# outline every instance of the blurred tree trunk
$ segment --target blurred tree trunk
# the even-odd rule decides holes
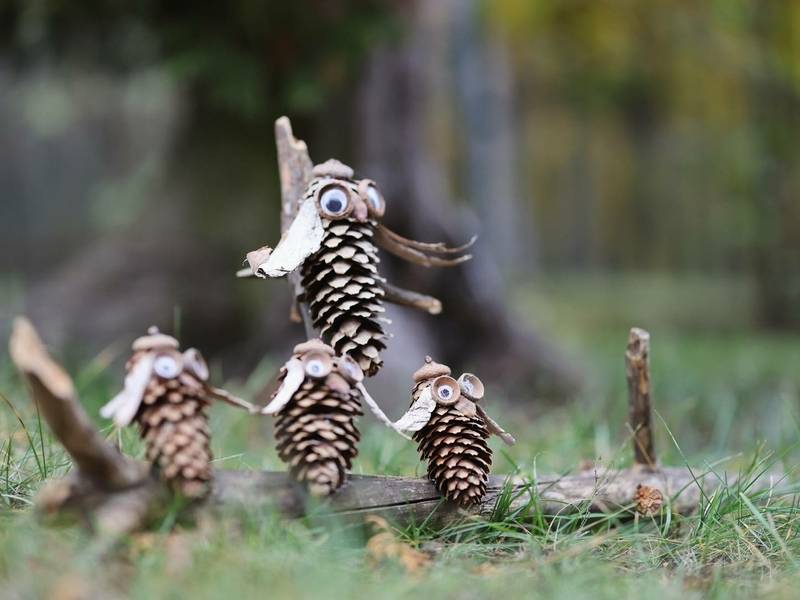
[[[800,175],[800,156],[796,134],[800,127],[800,92],[791,77],[775,59],[775,54],[781,50],[776,48],[786,31],[791,16],[784,13],[788,7],[781,5],[771,5],[755,15],[755,26],[761,54],[760,68],[753,86],[754,117],[760,144],[761,167],[754,191],[761,200],[760,225],[756,241],[754,264],[761,320],[764,325],[779,329],[800,327]]]
[[[463,138],[456,133],[456,139],[461,139],[466,154],[460,172],[463,187],[462,194],[476,210],[480,223],[481,234],[493,244],[483,252],[505,275],[522,270],[530,272],[536,268],[537,238],[532,216],[518,191],[518,157],[512,69],[507,49],[503,41],[483,30],[479,12],[480,3],[475,0],[447,0],[437,20],[440,34],[447,40],[452,58],[435,67],[439,74],[435,80],[450,103],[458,108],[459,124],[464,131]],[[452,85],[442,80],[448,71],[447,62],[453,62]]]
[[[475,259],[453,269],[428,271],[388,259],[389,275],[401,285],[433,294],[444,302],[443,317],[421,317],[426,336],[414,360],[427,353],[465,369],[473,369],[486,379],[502,379],[512,390],[561,395],[576,388],[577,376],[553,347],[514,315],[507,302],[505,283],[497,261],[508,261],[520,247],[524,256],[533,246],[529,229],[522,240],[517,231],[522,209],[515,193],[512,118],[507,79],[508,65],[492,67],[481,84],[463,74],[453,88],[448,76],[455,48],[457,71],[480,68],[503,58],[501,53],[488,57],[485,39],[476,48],[468,47],[482,37],[465,34],[465,28],[476,27],[463,21],[475,19],[473,3],[453,2],[450,11],[439,3],[417,3],[411,14],[411,31],[401,47],[375,51],[360,90],[360,172],[378,181],[387,199],[387,218],[389,226],[407,236],[429,241],[444,240],[459,244],[477,230],[481,236],[474,249]],[[474,197],[478,214],[472,214],[466,206],[453,204],[447,173],[453,171],[443,157],[448,151],[441,146],[454,139],[469,146],[460,179],[464,182],[464,195]],[[467,133],[461,133],[462,120],[452,113],[453,104],[462,106]],[[407,337],[406,328],[393,327],[396,337]],[[494,81],[498,83],[497,97],[488,92]],[[452,88],[461,98],[459,103],[447,90]],[[407,339],[401,346],[414,346]],[[454,49],[454,32],[459,40]]]

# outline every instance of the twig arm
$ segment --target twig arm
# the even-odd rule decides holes
[[[384,299],[388,302],[413,308],[426,312],[432,315],[440,314],[442,310],[442,304],[437,298],[401,288],[384,281],[381,285],[385,293]]]

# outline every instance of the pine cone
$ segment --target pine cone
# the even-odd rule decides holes
[[[377,245],[405,260],[425,266],[453,266],[470,259],[470,255],[462,253],[476,240],[452,249],[443,243],[426,243],[407,239],[391,231],[381,223],[386,207],[385,201],[374,181],[367,179],[355,180],[353,170],[333,158],[314,167],[304,194],[298,201],[294,218],[274,250],[265,245],[247,254],[248,267],[237,274],[241,276],[280,277],[294,272],[299,266],[302,292],[297,299],[308,305],[313,327],[321,331],[321,338],[333,347],[337,354],[352,356],[367,376],[375,375],[383,364],[379,354],[386,347],[384,330],[381,324],[384,299],[425,310],[431,314],[439,314],[442,305],[438,300],[391,286],[379,275]]]
[[[486,492],[488,476],[492,462],[492,453],[487,443],[489,432],[483,420],[477,416],[466,416],[457,410],[455,406],[445,406],[437,404],[432,413],[429,422],[412,436],[418,444],[418,450],[422,458],[428,461],[427,474],[442,495],[449,500],[465,507],[480,502]],[[430,380],[417,383],[412,393],[413,399],[417,399],[423,389],[431,384]]]
[[[202,394],[202,386],[197,380],[189,381],[190,376],[182,376],[183,382],[176,379],[162,381],[154,377],[149,383],[143,399],[143,405],[136,418],[146,445],[146,457],[163,479],[184,496],[191,498],[203,497],[207,492],[211,476],[210,463],[213,457],[210,448],[210,434],[206,409],[209,402]]]
[[[201,354],[192,348],[180,353],[177,339],[159,332],[156,328],[150,328],[148,335],[139,338],[133,342],[134,353],[126,366],[125,388],[100,410],[102,416],[113,419],[118,426],[125,426],[135,420],[139,425],[141,435],[145,442],[147,459],[163,480],[176,491],[190,498],[202,497],[208,492],[211,475],[210,463],[212,458],[209,441],[210,434],[206,409],[212,399],[220,399],[242,408],[253,409],[250,404],[208,384],[208,368]]]
[[[331,347],[316,340],[296,346],[293,358],[281,370],[279,387],[273,396],[273,401],[263,410],[268,414],[276,414],[275,433],[279,457],[287,463],[294,478],[305,484],[312,495],[322,496],[333,493],[345,483],[346,475],[357,453],[357,445],[360,435],[355,423],[356,417],[362,415],[360,394],[354,385],[363,375],[351,357],[336,357]]]
[[[377,267],[379,260],[376,247],[372,241],[374,223],[369,221],[361,223],[353,219],[336,221],[324,221],[325,233],[321,249],[302,265],[302,282],[314,327],[320,330],[322,339],[333,347],[337,354],[347,354],[353,357],[366,375],[371,376],[378,372],[382,364],[379,352],[386,347],[384,331],[378,316],[385,311],[382,301],[385,292],[379,283],[385,281],[379,276]]]

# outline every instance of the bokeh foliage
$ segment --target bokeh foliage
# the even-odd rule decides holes
[[[800,6],[796,2],[739,0],[700,3],[682,0],[593,2],[585,1],[506,0],[484,4],[483,14],[495,32],[512,48],[529,177],[546,261],[554,265],[749,273],[758,281],[761,321],[774,325],[800,324],[800,96]]]
[[[521,247],[535,246],[537,267],[546,272],[637,270],[731,277],[748,291],[730,300],[753,307],[746,323],[784,328],[800,326],[800,39],[800,5],[789,0],[652,1],[510,0],[441,3],[436,11],[424,4],[349,0],[278,2],[247,0],[206,4],[149,0],[135,3],[8,0],[0,5],[0,42],[5,67],[18,74],[67,66],[77,72],[136,73],[150,69],[166,74],[180,97],[180,126],[169,161],[108,175],[112,181],[87,181],[89,191],[104,190],[105,223],[146,214],[151,189],[136,182],[154,171],[171,185],[177,178],[192,200],[191,223],[180,222],[190,237],[218,242],[221,261],[232,265],[252,237],[260,242],[274,234],[276,193],[270,137],[273,118],[287,112],[318,156],[359,157],[358,139],[366,66],[372,58],[436,32],[447,31],[445,13],[476,9],[472,37],[426,59],[458,64],[454,53],[474,52],[479,38],[488,37],[505,50],[511,68],[517,213],[527,219],[532,241],[518,240]],[[13,184],[0,213],[6,223],[28,218],[27,227],[6,227],[9,263],[47,277],[44,267],[55,268],[48,240],[66,255],[96,240],[82,234],[94,216],[77,183],[66,201],[25,181],[15,187],[37,199],[34,217],[6,205],[15,201]],[[414,97],[430,104],[432,147],[447,160],[471,143],[452,92],[434,89]],[[8,153],[53,162],[42,169],[60,186],[59,169],[76,170],[56,152],[39,152],[53,140],[46,137]],[[465,178],[457,166],[451,170],[451,190],[463,190]],[[411,65],[409,81],[425,85],[422,64]],[[55,94],[36,103],[45,112],[59,104]],[[82,150],[64,142],[62,151],[75,156]],[[37,231],[35,241],[22,249],[22,239]],[[102,128],[110,139],[118,135],[112,126]],[[79,123],[69,134],[77,139],[83,131]],[[38,122],[51,122],[56,117],[38,115]]]
[[[352,80],[354,71],[368,49],[397,30],[390,4],[376,1],[335,0],[323,2],[261,2],[254,0],[237,0],[221,3],[168,2],[151,0],[133,3],[107,2],[76,2],[11,0],[0,13],[6,47],[13,51],[18,65],[42,59],[75,60],[101,68],[135,69],[154,64],[167,67],[177,81],[191,89],[194,101],[246,119],[270,118],[276,112],[288,110],[300,115],[320,111],[332,92]]]

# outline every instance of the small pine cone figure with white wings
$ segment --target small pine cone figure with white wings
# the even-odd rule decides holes
[[[386,207],[383,197],[374,182],[366,179],[356,180],[350,167],[332,159],[313,168],[312,178],[298,204],[296,217],[274,250],[266,247],[247,253],[248,268],[240,272],[240,276],[282,277],[300,268],[303,296],[297,299],[307,304],[313,324],[321,333],[321,338],[338,353],[352,356],[367,376],[375,375],[382,365],[380,353],[386,346],[383,325],[383,300],[427,307],[428,312],[436,314],[442,309],[438,300],[407,291],[402,300],[398,289],[388,285],[379,272],[378,246],[404,259],[423,266],[452,266],[469,259],[469,254],[447,259],[444,255],[463,252],[474,240],[458,248],[449,248],[441,243],[424,243],[406,239],[386,228],[381,222]],[[407,300],[409,296],[430,301],[420,305]]]
[[[451,369],[426,357],[426,363],[413,375],[415,384],[412,390],[412,404],[406,414],[393,425],[398,431],[413,432],[413,440],[417,442],[421,458],[428,461],[427,475],[446,499],[462,506],[469,506],[480,502],[485,494],[493,454],[486,441],[492,433],[511,446],[516,440],[488,416],[480,404],[484,393],[483,383],[474,375],[465,372],[456,380],[450,376]]]
[[[378,407],[363,386],[363,372],[353,358],[347,355],[337,355],[332,348],[317,338],[300,344],[294,348],[292,358],[280,369],[279,386],[269,403],[261,410],[262,414],[276,414],[275,435],[279,457],[286,463],[295,479],[304,484],[312,495],[321,496],[332,494],[345,483],[346,475],[357,453],[357,446],[360,436],[355,420],[362,414],[361,401],[365,401],[380,420],[391,428],[391,423]]]
[[[201,498],[208,492],[211,475],[210,463],[212,458],[209,442],[210,434],[206,409],[212,400],[221,400],[252,412],[256,409],[247,402],[208,384],[209,374],[207,364],[199,351],[193,348],[180,353],[178,341],[173,337],[160,333],[157,328],[151,327],[146,335],[135,340],[132,346],[134,353],[127,362],[124,389],[101,409],[101,416],[111,419],[120,428],[136,420],[146,447],[146,457],[158,474],[173,490],[188,498]]]

